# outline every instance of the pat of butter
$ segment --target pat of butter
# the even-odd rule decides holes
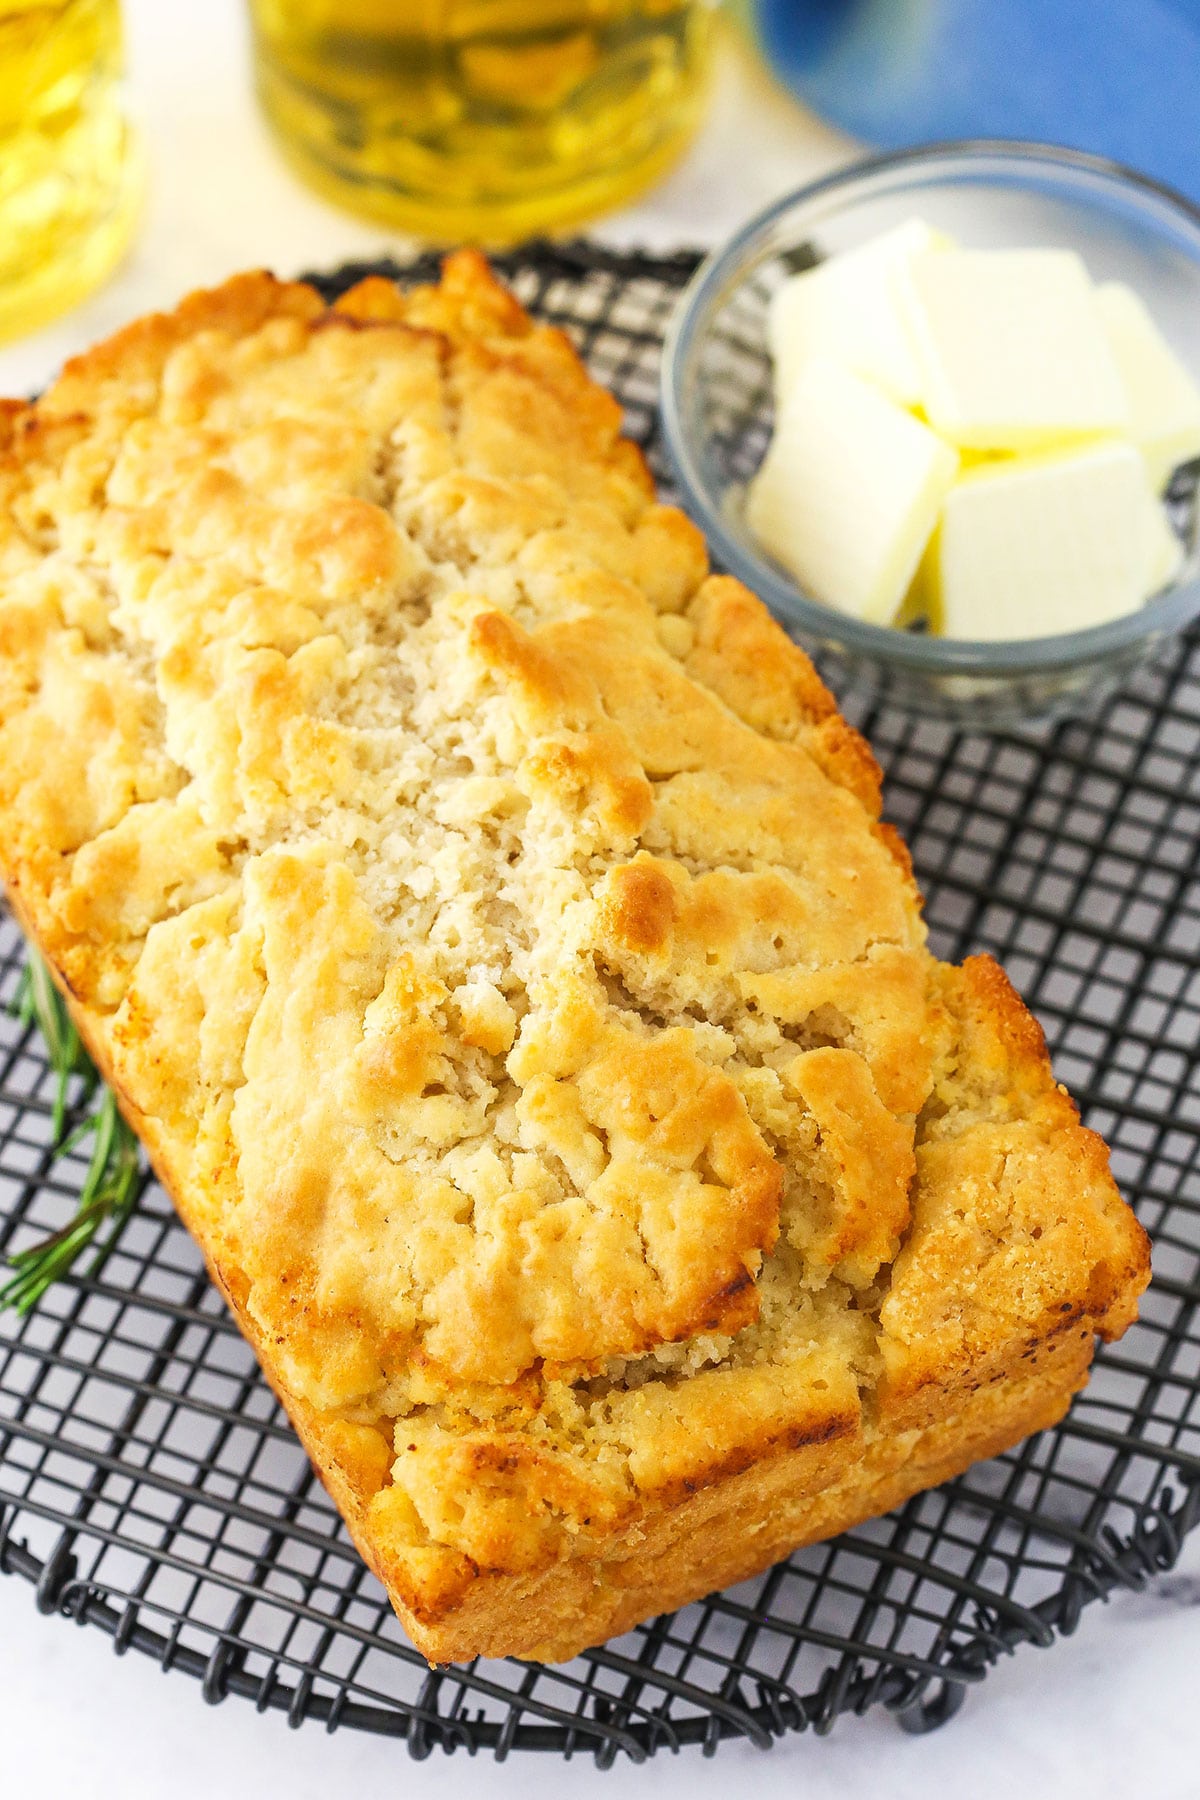
[[[1148,475],[1156,492],[1161,491],[1175,466],[1200,454],[1200,391],[1159,330],[1142,300],[1123,283],[1103,283],[1096,291],[1097,307],[1125,389],[1129,418],[1129,434],[1145,457]]]
[[[1109,442],[1081,449],[1040,454],[976,467],[964,473],[947,496],[924,572],[933,629],[949,637],[999,641],[1072,632],[1113,619],[1140,606],[1147,589],[1149,545],[1144,467],[1139,453],[1131,444]]]
[[[774,294],[768,311],[767,336],[774,361],[777,398],[782,405],[804,362],[813,354],[827,355],[876,385],[902,405],[916,405],[921,391],[920,369],[896,300],[894,275],[916,255],[951,242],[924,222],[913,219],[854,249],[834,256],[812,269],[791,277]]]
[[[961,448],[1018,451],[1047,447],[1055,442],[1122,430],[1128,422],[1128,409],[1116,363],[1103,328],[1085,265],[1074,252],[1054,250],[982,251],[948,249],[917,253],[897,276],[897,289],[921,368],[923,408],[933,428]]]
[[[909,584],[957,470],[957,456],[936,435],[863,379],[830,358],[812,357],[801,367],[778,419],[770,449],[747,494],[746,519],[761,544],[819,601],[866,621],[885,624],[892,620]]]

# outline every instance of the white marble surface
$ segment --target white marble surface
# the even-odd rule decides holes
[[[1175,1573],[1086,1615],[1076,1638],[1048,1652],[1025,1651],[996,1671],[951,1724],[929,1739],[906,1739],[886,1716],[842,1722],[829,1739],[793,1738],[766,1757],[739,1745],[726,1745],[711,1764],[694,1752],[599,1777],[591,1765],[517,1756],[503,1767],[440,1755],[413,1766],[401,1745],[345,1732],[330,1738],[311,1726],[295,1734],[236,1699],[209,1711],[193,1680],[164,1676],[134,1652],[118,1662],[102,1635],[37,1615],[31,1589],[19,1579],[0,1580],[0,1795],[22,1800],[242,1800],[337,1800],[341,1795],[394,1792],[459,1800],[472,1796],[660,1795],[707,1794],[805,1795],[805,1800],[900,1800],[1127,1799],[1194,1800],[1200,1795],[1200,1541]],[[397,247],[386,233],[343,217],[300,189],[276,157],[250,102],[240,0],[127,0],[136,106],[149,142],[151,184],[142,229],[128,261],[104,293],[40,336],[0,351],[0,392],[22,393],[42,385],[66,356],[147,307],[171,304],[181,291],[257,262],[286,273]],[[766,200],[843,159],[853,147],[800,111],[729,45],[710,124],[686,162],[653,196],[597,228],[609,240],[658,246],[718,239]]]

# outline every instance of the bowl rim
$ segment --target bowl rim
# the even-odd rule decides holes
[[[867,155],[781,196],[752,216],[727,241],[707,255],[677,300],[665,333],[660,370],[660,412],[663,440],[686,509],[701,527],[718,562],[756,592],[775,613],[813,639],[887,663],[925,672],[1025,676],[1059,671],[1110,658],[1152,637],[1179,632],[1200,613],[1200,576],[1171,587],[1119,618],[1077,631],[1034,638],[991,640],[943,638],[860,621],[812,598],[768,558],[753,551],[729,529],[707,486],[686,432],[683,390],[689,362],[711,302],[770,240],[776,223],[791,211],[854,187],[879,174],[939,163],[960,164],[964,171],[976,163],[1009,161],[1020,171],[1041,167],[1052,175],[1099,177],[1147,206],[1166,207],[1192,240],[1200,280],[1200,206],[1165,183],[1105,156],[1033,140],[988,137],[930,142],[897,151]]]

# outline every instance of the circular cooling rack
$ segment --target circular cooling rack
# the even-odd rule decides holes
[[[942,1722],[1001,1654],[1072,1630],[1084,1605],[1170,1566],[1200,1513],[1200,1076],[1200,635],[1192,635],[1089,720],[990,737],[847,703],[887,770],[887,808],[913,850],[937,953],[955,959],[983,947],[999,957],[1044,1024],[1057,1071],[1111,1145],[1116,1176],[1155,1239],[1155,1277],[1136,1327],[1098,1357],[1094,1378],[1061,1425],[884,1518],[795,1555],[762,1576],[553,1668],[508,1660],[432,1672],[405,1639],[376,1581],[366,1570],[162,1191],[150,1180],[101,1274],[59,1284],[27,1318],[0,1317],[0,1568],[32,1582],[40,1609],[101,1627],[119,1652],[134,1649],[199,1679],[209,1702],[234,1694],[289,1717],[402,1737],[414,1758],[441,1750],[588,1752],[600,1763],[741,1735],[759,1744],[883,1703],[914,1731]],[[655,413],[661,332],[696,258],[623,255],[579,245],[530,248],[496,260],[531,309],[565,327],[625,408],[629,430],[656,462]],[[0,1255],[20,1249],[69,1217],[85,1169],[79,1154],[51,1159],[52,1080],[39,1038],[6,1014],[0,1022]],[[0,923],[0,1000],[12,998],[22,962],[21,936],[7,916]],[[321,280],[330,295],[369,271],[356,267]],[[431,261],[388,274],[429,276]]]

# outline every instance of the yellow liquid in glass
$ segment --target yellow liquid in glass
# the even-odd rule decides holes
[[[139,170],[120,94],[122,55],[119,0],[0,0],[0,340],[38,327],[80,300],[109,274],[128,242],[139,196]]]
[[[710,0],[250,0],[256,36],[258,87],[265,111],[291,161],[308,181],[345,206],[429,238],[497,243],[565,225],[619,203],[647,185],[675,159],[698,121],[706,84],[711,18]]]

